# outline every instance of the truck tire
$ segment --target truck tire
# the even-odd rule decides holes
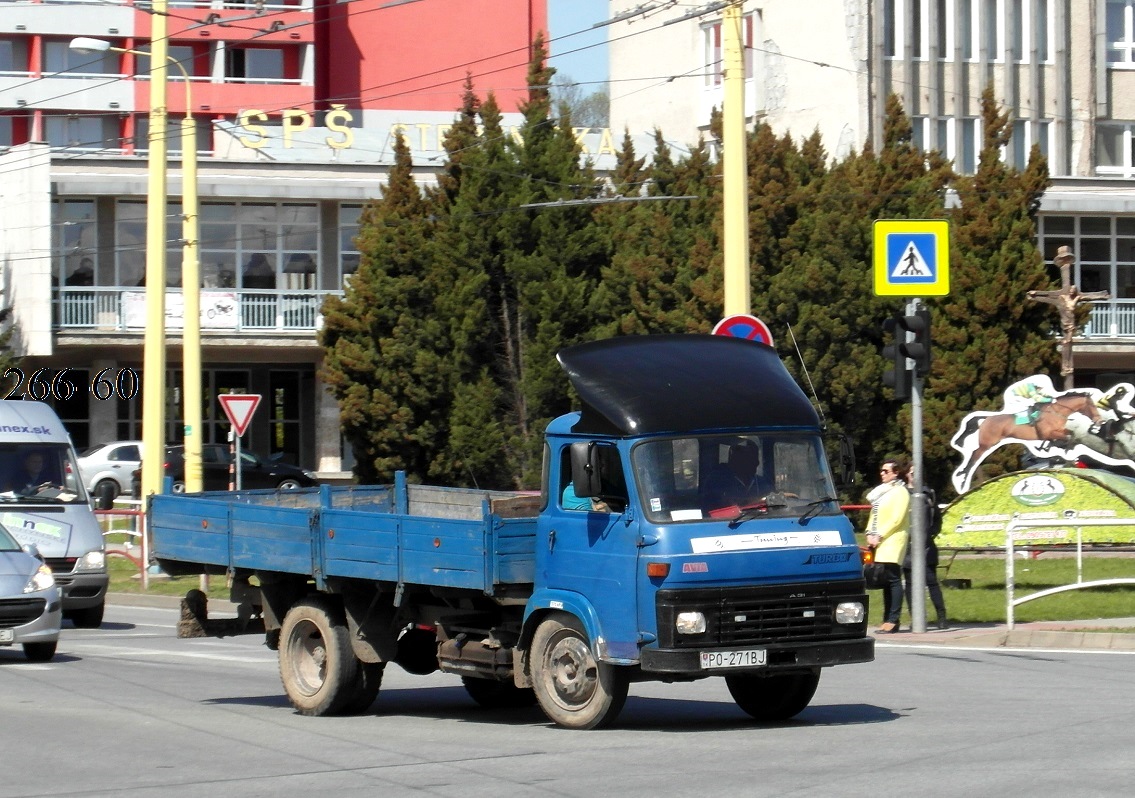
[[[529,707],[537,703],[534,691],[530,688],[520,688],[511,682],[507,682],[473,677],[462,677],[463,684],[470,697],[480,706],[487,709],[511,709]]]
[[[68,610],[63,616],[70,619],[76,628],[99,628],[103,621],[105,610],[105,601],[95,606],[79,609]]]
[[[294,708],[302,715],[323,716],[339,712],[355,694],[359,663],[352,650],[347,625],[342,611],[326,599],[318,596],[306,598],[296,603],[287,613],[282,624],[279,652],[279,668],[284,689]]]
[[[760,722],[776,722],[790,719],[806,708],[814,695],[820,678],[819,670],[763,676],[741,674],[725,677],[728,689],[738,707]]]
[[[541,708],[550,719],[563,727],[580,730],[601,728],[613,722],[622,708],[627,697],[629,683],[626,672],[619,668],[596,660],[580,623],[571,615],[557,614],[544,619],[534,633],[531,651],[531,678],[535,695]]]
[[[360,661],[357,666],[357,674],[353,693],[344,704],[341,710],[342,714],[352,715],[365,713],[373,704],[379,693],[386,663],[366,663]]]

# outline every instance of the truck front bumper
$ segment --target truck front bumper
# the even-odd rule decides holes
[[[640,663],[643,672],[678,674],[689,676],[702,676],[721,675],[737,672],[752,672],[797,670],[873,661],[875,640],[871,637],[846,640],[807,642],[771,643],[749,647],[766,650],[765,664],[760,666],[737,668],[702,668],[701,663],[701,651],[725,651],[725,648],[687,649],[642,649]]]

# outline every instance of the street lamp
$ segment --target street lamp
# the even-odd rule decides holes
[[[113,46],[106,41],[81,36],[72,40],[69,48],[77,52],[90,53],[113,51],[151,57],[151,103],[148,164],[146,286],[147,323],[145,327],[142,496],[160,492],[164,472],[165,418],[165,231],[167,149],[166,144],[167,117],[166,100],[167,77],[166,62],[171,62],[183,73],[186,112],[181,124],[182,155],[183,255],[182,267],[183,315],[183,382],[185,469],[186,491],[202,491],[201,426],[201,365],[198,190],[196,127],[193,111],[190,76],[184,66],[168,54],[167,22],[164,12],[165,0],[155,0],[151,53]]]

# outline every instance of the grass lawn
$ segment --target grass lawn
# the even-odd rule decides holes
[[[110,579],[109,591],[113,593],[131,593],[153,595],[164,595],[181,597],[191,590],[200,588],[201,577],[197,576],[169,577],[151,575],[148,590],[143,590],[139,564],[121,556],[114,555],[107,558],[107,563]],[[229,593],[224,576],[209,576],[207,594],[211,599],[228,600]],[[141,550],[136,547],[130,552],[136,557],[140,556]]]
[[[1006,622],[1005,560],[1002,554],[985,556],[959,555],[947,570],[940,566],[938,573],[939,579],[969,579],[973,585],[968,589],[942,588],[949,618],[957,622]],[[1135,586],[1120,585],[1069,591],[1018,605],[1014,610],[1015,622],[1074,620],[1129,617],[1135,616]],[[1033,592],[1077,582],[1075,556],[1045,553],[1036,558],[1017,558],[1015,570],[1015,596],[1019,599]],[[1082,580],[1086,582],[1111,578],[1135,578],[1135,557],[1084,555]],[[880,591],[872,591],[869,618],[873,625],[882,621],[882,595]],[[934,610],[927,597],[927,620],[931,626],[935,618]],[[909,623],[909,614],[904,607],[903,624]],[[949,562],[949,555],[943,553],[942,564]]]

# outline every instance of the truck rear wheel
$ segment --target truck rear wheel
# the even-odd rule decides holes
[[[532,688],[518,688],[514,683],[473,677],[462,677],[463,684],[468,694],[478,705],[487,709],[508,709],[529,707],[536,703],[536,697]]]
[[[336,713],[355,697],[359,663],[352,650],[347,625],[342,611],[322,597],[309,597],[297,603],[287,612],[282,625],[279,652],[280,674],[285,691],[291,703],[301,715],[322,716]]]
[[[613,722],[626,701],[629,683],[626,673],[617,667],[596,660],[591,650],[586,633],[574,617],[560,614],[548,617],[536,628],[531,649],[531,677],[536,698],[546,715],[557,724],[571,729],[586,729],[601,728]]]
[[[353,693],[344,704],[341,710],[342,714],[360,714],[365,712],[371,707],[378,695],[384,673],[385,663],[373,663],[359,662],[357,666],[357,674]]]
[[[783,721],[793,717],[807,707],[817,688],[820,676],[819,670],[763,676],[744,674],[725,677],[728,689],[735,702],[740,708],[758,721],[767,722]]]

